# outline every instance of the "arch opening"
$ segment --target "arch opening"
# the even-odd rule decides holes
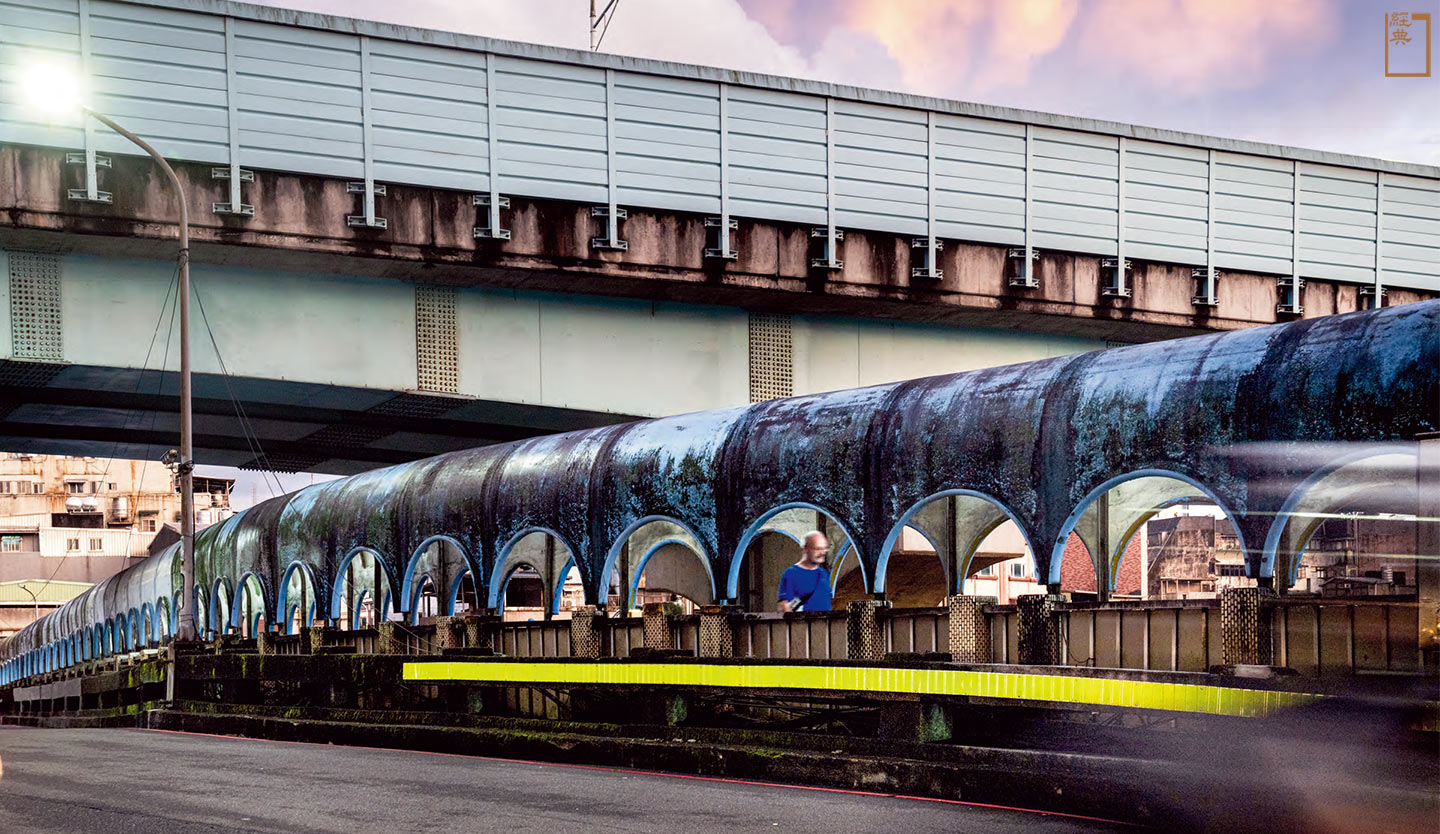
[[[286,570],[282,578],[276,610],[282,614],[279,623],[284,634],[298,634],[303,628],[314,624],[315,620],[317,589],[310,566],[300,562],[293,562]]]
[[[388,566],[383,558],[372,550],[362,548],[350,552],[341,563],[332,582],[332,596],[329,609],[331,621],[340,627],[353,629],[372,628],[394,616],[394,602]]]
[[[1032,592],[1035,584],[1033,550],[1013,511],[989,495],[969,489],[950,489],[928,496],[904,513],[888,536],[877,567],[876,590],[901,607],[941,605],[946,595],[964,593],[1001,598],[1008,602],[1020,593]]]
[[[1417,575],[1427,536],[1433,536],[1434,514],[1422,511],[1418,454],[1408,448],[1350,455],[1312,474],[1294,490],[1271,526],[1262,560],[1272,565],[1276,588],[1282,592],[1345,598],[1375,596],[1418,597]]]
[[[420,589],[423,579],[428,579],[430,586],[429,594],[434,598],[434,610],[425,616],[449,615],[453,613],[451,591],[462,574],[470,570],[471,566],[464,550],[457,541],[446,536],[432,536],[421,543],[409,560],[401,583],[402,607],[411,613],[410,621],[415,622],[418,616],[415,610],[416,601],[421,598]]]
[[[1216,596],[1223,587],[1255,583],[1247,578],[1243,537],[1232,515],[1214,493],[1188,476],[1165,470],[1144,470],[1112,478],[1091,491],[1071,513],[1052,548],[1049,582],[1082,598],[1180,599]]]
[[[818,531],[825,535],[831,545],[824,567],[833,586],[832,562],[857,548],[848,529],[830,513],[815,505],[797,502],[772,509],[753,522],[741,537],[731,561],[726,584],[726,598],[740,601],[750,611],[774,611],[778,609],[780,580],[783,572],[801,559],[801,541],[809,531]],[[863,572],[863,561],[856,552],[857,562],[861,567],[864,586],[870,585]]]
[[[489,607],[500,612],[504,619],[518,621],[553,618],[561,610],[564,601],[564,617],[583,599],[583,591],[573,552],[563,539],[548,529],[530,528],[514,536],[500,552],[489,589],[488,599]]]
[[[705,549],[700,540],[688,526],[669,518],[647,517],[634,522],[610,549],[601,581],[602,602],[618,610],[642,609],[648,602],[677,602],[685,613],[691,613],[699,605],[712,604],[716,598],[715,581]]]
[[[231,612],[230,626],[244,637],[252,639],[265,629],[267,622],[266,618],[267,602],[263,586],[256,574],[250,573],[244,576],[237,586]]]

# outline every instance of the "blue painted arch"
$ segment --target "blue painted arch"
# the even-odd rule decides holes
[[[778,514],[793,509],[808,509],[824,514],[831,524],[835,524],[845,535],[847,540],[853,544],[856,554],[860,558],[862,572],[864,568],[863,554],[852,531],[844,524],[838,520],[838,515],[825,507],[809,502],[798,501],[781,504],[768,510],[751,523],[747,529],[743,532],[731,557],[727,577],[725,598],[732,601],[737,597],[740,572],[744,562],[746,552],[751,542],[764,531],[765,523]]]
[[[1248,553],[1242,531],[1235,523],[1235,514],[1215,492],[1189,475],[1172,470],[1159,468],[1143,468],[1112,477],[1094,488],[1082,499],[1060,528],[1056,540],[1052,545],[1048,583],[1053,585],[1060,582],[1064,550],[1070,534],[1075,528],[1080,518],[1101,495],[1120,484],[1143,477],[1157,477],[1178,480],[1198,490],[1217,506],[1226,516],[1233,528],[1242,551]],[[1183,499],[1161,502],[1159,508],[1171,505]],[[1112,591],[1116,577],[1112,575],[1109,579]],[[1123,543],[1121,552],[1128,545],[1128,541]],[[1267,575],[1262,568],[1262,577]],[[1097,557],[1091,553],[1092,560]]]

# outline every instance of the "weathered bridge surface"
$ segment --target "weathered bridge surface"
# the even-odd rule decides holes
[[[1419,464],[1440,422],[1440,300],[1366,312],[667,418],[463,451],[324,483],[255,506],[196,536],[195,598],[182,607],[177,545],[99,585],[0,646],[11,678],[70,666],[169,638],[176,610],[193,610],[204,631],[254,633],[294,622],[353,620],[365,600],[415,619],[427,585],[448,615],[464,592],[482,609],[501,609],[509,580],[522,565],[538,570],[554,610],[557,585],[574,565],[590,606],[604,605],[631,549],[643,556],[673,544],[712,602],[740,599],[742,569],[758,536],[823,522],[835,539],[836,559],[857,558],[869,593],[883,593],[889,557],[902,528],[913,526],[942,543],[933,510],[950,512],[950,544],[938,547],[951,594],[959,594],[979,540],[1005,520],[1014,522],[1027,540],[1037,573],[1058,590],[1062,556],[1071,531],[1105,544],[1092,555],[1100,588],[1135,526],[1179,496],[1212,499],[1233,519],[1254,587],[1231,615],[1247,621],[1251,656],[1269,656],[1260,590],[1289,587],[1315,513],[1332,512],[1377,489],[1425,519],[1434,471]],[[1099,525],[1096,508],[1109,489],[1129,485],[1135,492]],[[1040,597],[1041,620],[1053,613],[1053,598]]]
[[[95,105],[129,123],[178,161],[198,218],[196,255],[200,260],[390,276],[412,281],[541,289],[1049,330],[1132,339],[1270,323],[1280,316],[1360,310],[1360,289],[1390,290],[1392,304],[1440,292],[1440,178],[1435,168],[708,68],[592,54],[208,0],[19,0],[4,3],[8,98],[24,67],[62,64],[84,74]],[[0,245],[146,255],[160,251],[174,208],[157,178],[117,135],[70,117],[49,123],[12,106],[0,123],[0,195],[7,195]],[[1133,261],[1133,271],[1106,271],[1101,259]],[[84,150],[68,168],[63,150]]]

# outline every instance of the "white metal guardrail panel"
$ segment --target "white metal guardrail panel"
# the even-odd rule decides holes
[[[1127,254],[1134,258],[1197,266],[1206,266],[1208,190],[1209,169],[1206,150],[1132,140],[1127,143],[1125,181]]]
[[[1377,180],[1374,173],[1334,167],[1302,164],[1300,194],[1300,272],[1306,276],[1364,282],[1372,280],[1375,262]]]
[[[1034,243],[1037,247],[1112,256],[1117,254],[1116,233],[1118,218],[1118,146],[1116,138],[1038,127],[1033,133],[1032,160],[1034,183],[1032,188]]]
[[[372,39],[369,65],[374,167],[377,181],[476,191],[490,190],[488,138],[487,56],[483,53]]]
[[[936,152],[935,203],[937,233],[944,237],[967,240],[980,240],[1013,245],[1023,244],[1025,205],[1025,131],[1022,125],[941,114],[936,120],[935,137]]]
[[[15,79],[24,68],[46,63],[69,65],[89,78],[91,99],[179,159],[334,177],[799,223],[1039,248],[1253,272],[1440,291],[1440,177],[1433,168],[743,73],[586,53],[209,0],[0,0],[0,141],[86,150],[86,199],[106,198],[95,185],[96,152],[133,153],[108,131],[77,117],[48,123],[22,106]],[[368,186],[365,226],[377,220]]]
[[[1385,283],[1398,286],[1419,287],[1440,291],[1440,180],[1402,176],[1386,172],[1380,175],[1383,183],[1382,216],[1383,228],[1380,263]]]
[[[81,72],[80,19],[77,0],[0,0],[0,139],[11,142],[72,148],[82,147],[84,140],[78,116],[48,122],[28,113],[26,100],[18,86],[22,74],[35,65],[49,64],[77,74]]]
[[[728,92],[729,167],[731,211],[738,215],[792,222],[822,224],[826,221],[827,192],[826,99],[732,85]]]
[[[544,62],[507,58],[496,62],[498,89],[494,92],[498,106],[499,173],[507,191],[528,196],[602,203],[607,201],[606,87],[604,70]]]
[[[926,114],[921,111],[836,100],[834,126],[837,221],[841,226],[906,234],[924,234],[926,230],[928,148]]]
[[[1215,153],[1216,267],[1226,269],[1287,275],[1291,272],[1292,254],[1293,188],[1293,165],[1289,161],[1224,153]]]
[[[235,54],[238,88],[231,93],[237,96],[241,161],[244,165],[346,178],[364,177],[363,123],[359,39],[341,34],[239,20],[235,28]]]
[[[714,213],[720,211],[720,121],[719,88],[716,84],[630,73],[616,73],[615,84],[617,198],[624,204],[679,211]]]
[[[228,114],[224,20],[220,17],[91,0],[88,11],[91,71],[90,95],[93,106],[150,141],[163,155],[181,160],[228,161]],[[113,154],[133,152],[133,144],[102,126],[96,126],[97,150]]]

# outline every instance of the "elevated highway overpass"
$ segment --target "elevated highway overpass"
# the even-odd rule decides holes
[[[1433,168],[698,67],[614,57],[206,0],[0,0],[0,309],[0,446],[37,451],[153,457],[174,436],[178,407],[165,326],[176,208],[154,169],[118,136],[78,115],[49,123],[20,106],[19,77],[37,67],[66,67],[85,79],[89,99],[173,158],[192,209],[196,289],[229,376],[199,337],[196,442],[202,462],[339,473],[529,435],[1058,355],[1122,343],[1234,328],[1428,298],[1440,293],[1440,172]]]

